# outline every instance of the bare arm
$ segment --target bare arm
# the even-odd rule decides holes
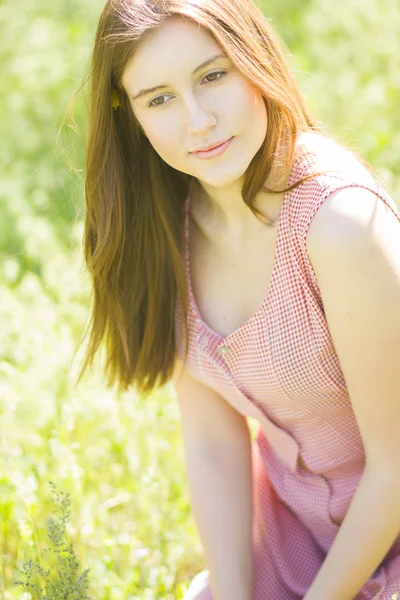
[[[174,377],[174,384],[180,408],[187,478],[192,510],[200,536],[210,577],[210,583],[215,600],[252,600],[252,492],[251,469],[251,436],[245,417],[239,413],[220,395],[192,377],[186,371],[178,382]]]

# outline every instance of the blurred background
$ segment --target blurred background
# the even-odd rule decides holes
[[[20,578],[23,561],[30,559],[46,564],[44,549],[48,544],[45,521],[54,511],[48,480],[71,495],[71,517],[67,532],[83,568],[90,568],[91,599],[181,599],[190,579],[204,567],[200,544],[189,508],[177,405],[169,387],[144,401],[130,392],[119,396],[112,390],[106,390],[99,367],[86,375],[79,387],[75,387],[76,367],[73,357],[88,318],[90,286],[82,262],[84,155],[86,127],[85,93],[78,94],[73,108],[78,130],[68,121],[60,128],[63,118],[86,73],[97,21],[104,2],[99,0],[1,0],[0,5],[0,138],[0,334],[0,599],[31,598],[11,583]],[[289,61],[312,112],[340,140],[356,150],[376,168],[397,205],[400,201],[400,12],[394,0],[350,0],[334,4],[329,0],[273,0],[257,2],[287,45]]]

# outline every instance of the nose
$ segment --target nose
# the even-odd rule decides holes
[[[194,95],[187,101],[188,134],[196,136],[202,136],[206,132],[215,127],[217,120],[212,111],[201,104]]]

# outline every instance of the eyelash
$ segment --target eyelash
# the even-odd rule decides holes
[[[204,79],[212,75],[221,75],[221,77],[212,81],[207,82],[210,83],[216,83],[220,81],[226,73],[226,71],[217,71],[210,73],[205,76]],[[167,103],[166,102],[156,105],[152,104],[154,101],[164,97],[164,95],[160,95],[162,96],[158,96],[151,101],[148,105],[149,108],[154,108],[163,106]]]

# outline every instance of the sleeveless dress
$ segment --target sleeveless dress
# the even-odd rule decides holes
[[[221,336],[203,321],[191,288],[189,249],[189,196],[185,203],[185,232],[183,249],[189,296],[189,350],[187,369],[193,376],[218,392],[242,414],[258,421],[259,429],[252,443],[253,516],[253,600],[301,600],[317,574],[342,523],[365,466],[364,449],[344,378],[328,327],[317,279],[307,253],[306,238],[311,221],[324,200],[341,187],[361,187],[373,191],[397,217],[400,231],[400,212],[395,203],[361,163],[340,144],[316,132],[307,132],[298,139],[299,154],[292,164],[288,187],[308,174],[324,170],[330,171],[312,178],[284,195],[278,222],[274,261],[268,293],[256,313],[227,337]],[[382,562],[354,600],[389,600],[396,591],[400,594],[400,533]],[[213,599],[206,570],[191,583],[186,600],[209,600]],[[178,298],[175,316],[176,350],[182,361],[184,356],[184,333],[182,309]]]

